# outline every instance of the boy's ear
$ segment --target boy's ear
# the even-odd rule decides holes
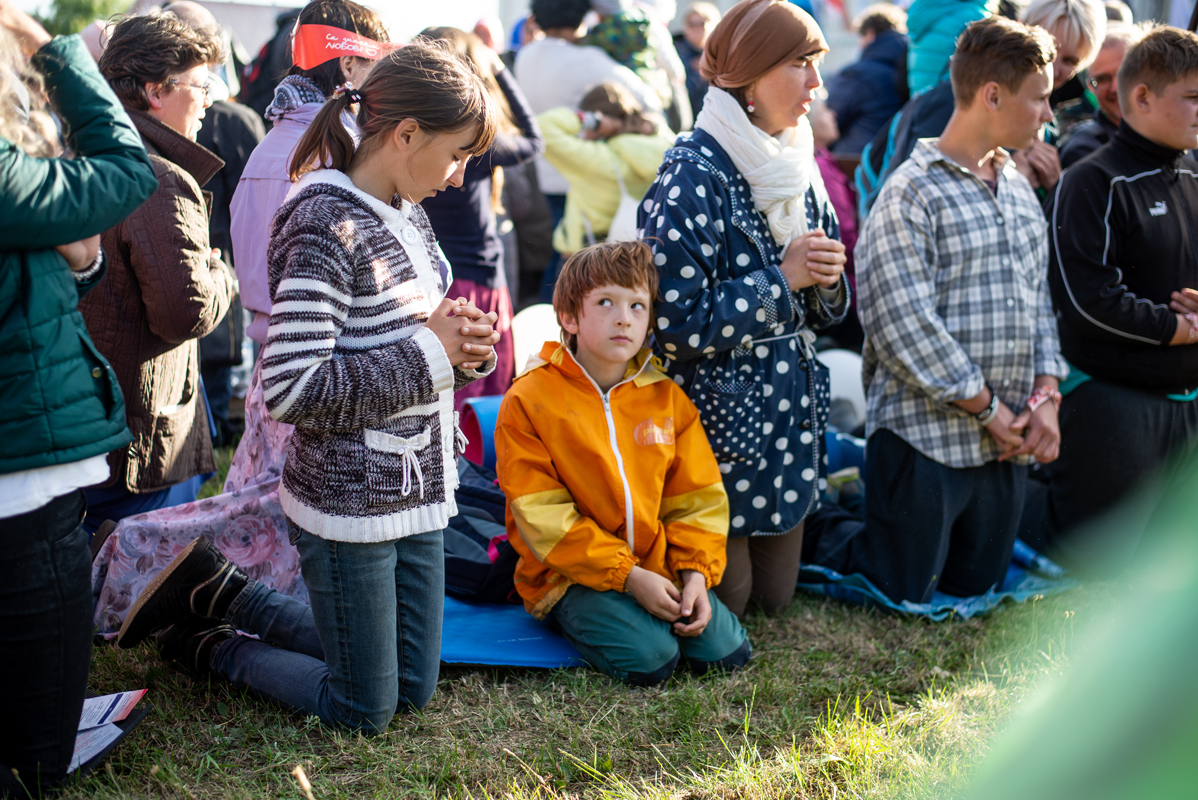
[[[566,312],[562,312],[558,314],[559,324],[563,330],[572,335],[577,335],[579,328],[577,318],[573,315]]]
[[[996,82],[992,81],[983,85],[979,91],[978,98],[985,106],[992,110],[997,110],[1000,100],[1002,92],[1002,87]]]
[[[1151,112],[1152,106],[1150,95],[1153,94],[1146,84],[1142,83],[1135,86],[1132,91],[1129,105],[1133,107],[1142,114],[1147,114]]]

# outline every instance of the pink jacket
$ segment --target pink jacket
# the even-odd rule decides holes
[[[268,281],[267,251],[271,223],[292,185],[288,173],[292,155],[300,139],[322,106],[322,103],[306,103],[275,120],[274,126],[250,156],[231,203],[231,232],[242,303],[245,308],[254,313],[254,320],[245,332],[255,341],[265,345],[269,325],[271,299]]]

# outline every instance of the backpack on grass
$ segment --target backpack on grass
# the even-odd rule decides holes
[[[444,531],[445,591],[447,595],[463,600],[484,603],[508,603],[521,602],[514,589],[514,576],[518,555],[507,539],[505,524],[505,497],[494,481],[495,474],[460,457],[458,464],[460,484],[456,491],[458,514],[450,519]]]

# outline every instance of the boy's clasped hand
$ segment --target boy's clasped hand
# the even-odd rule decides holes
[[[634,565],[625,582],[625,588],[636,600],[638,604],[652,615],[673,624],[673,632],[680,636],[695,637],[702,633],[711,619],[712,612],[707,592],[706,577],[696,570],[680,570],[682,586],[681,592],[668,578]]]

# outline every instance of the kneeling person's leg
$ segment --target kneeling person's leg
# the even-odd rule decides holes
[[[653,616],[636,602],[631,594],[612,591],[599,592],[577,584],[570,587],[551,612],[565,635],[591,665],[610,676],[634,685],[655,685],[668,680],[680,658],[678,643],[670,630],[670,624]]]
[[[396,542],[351,543],[326,540],[301,530],[297,543],[304,580],[309,590],[314,620],[324,652],[327,674],[309,673],[307,680],[317,682],[307,690],[318,694],[321,719],[328,724],[354,729],[369,734],[385,730],[399,703],[401,681],[397,637]]]
[[[709,589],[708,596],[712,614],[711,619],[701,634],[696,637],[678,637],[677,640],[693,672],[701,675],[711,670],[733,671],[744,666],[751,656],[752,649],[746,633],[736,616],[722,603],[713,591]]]
[[[843,573],[862,573],[893,601],[927,602],[935,590],[949,547],[952,524],[966,503],[952,487],[953,470],[930,459],[891,431],[880,428],[867,442],[865,475],[866,493],[866,524],[859,534],[850,540]]]
[[[979,596],[992,588],[999,589],[1007,573],[1027,488],[1027,467],[1007,462],[991,461],[981,466],[961,470],[956,474],[962,478],[959,489],[971,495],[969,503],[953,525],[950,547],[938,586],[940,592],[959,597]]]

